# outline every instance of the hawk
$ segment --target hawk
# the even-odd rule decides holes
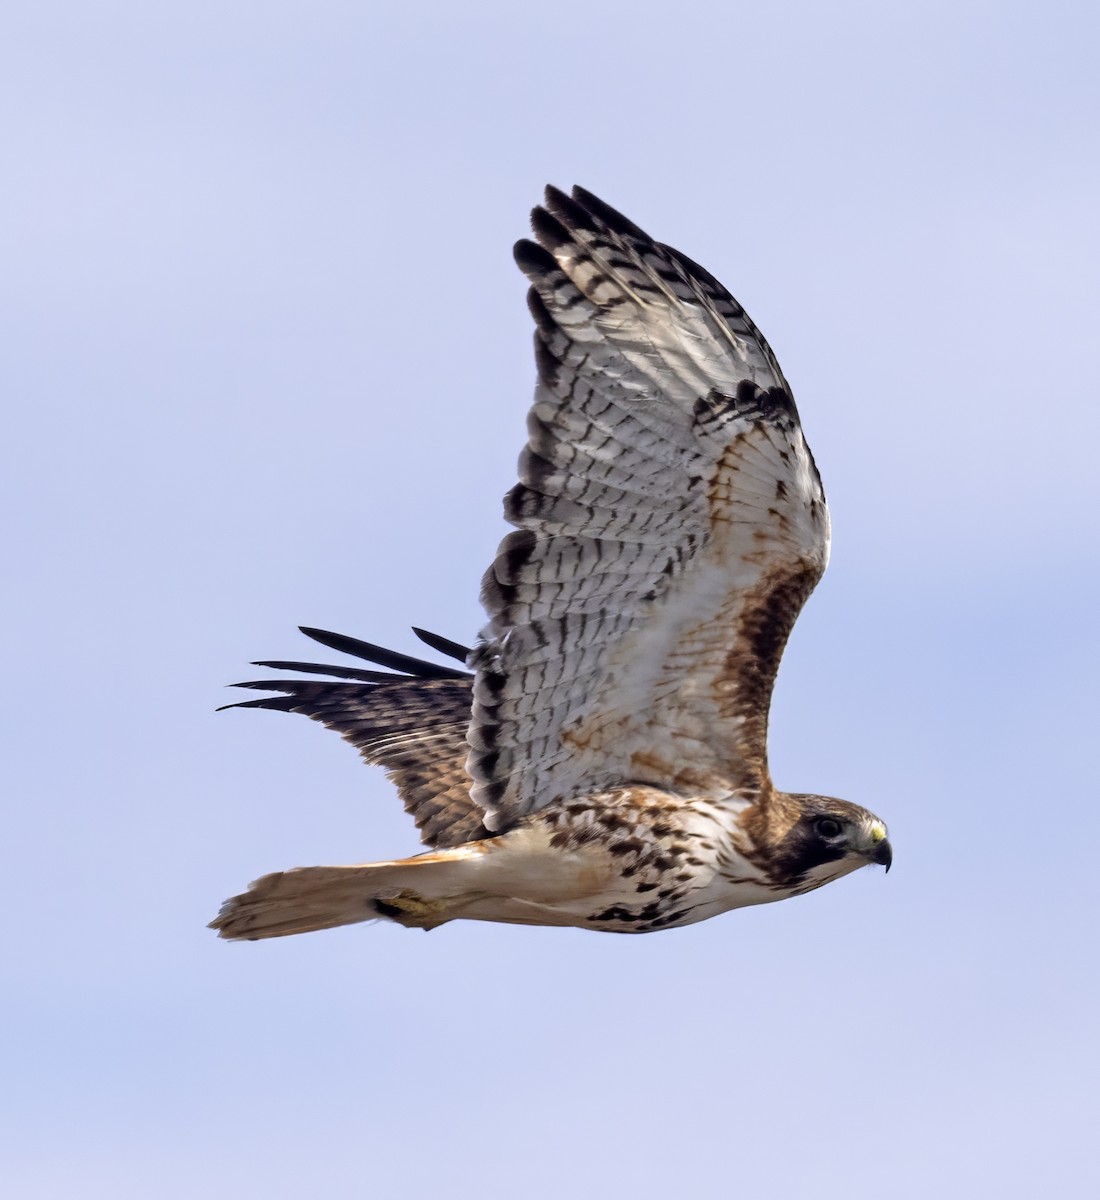
[[[892,852],[884,822],[861,806],[827,796],[779,791],[770,780],[766,744],[769,707],[778,664],[794,622],[827,565],[830,527],[824,492],[791,393],[772,350],[738,303],[708,272],[578,186],[568,195],[551,187],[531,216],[534,239],[517,242],[514,256],[530,285],[538,381],[516,485],[504,499],[505,516],[513,526],[483,580],[482,597],[489,618],[472,650],[417,629],[421,639],[455,666],[411,657],[347,637],[303,627],[310,638],[374,664],[371,669],[279,661],[254,664],[324,678],[253,681],[238,686],[279,693],[238,705],[305,714],[344,735],[369,763],[385,767],[430,850],[413,858],[355,865],[307,867],[266,875],[224,905],[211,926],[224,938],[258,940],[382,918],[425,930],[457,918],[635,933],[675,928],[744,906],[800,895],[871,863],[890,867]]]

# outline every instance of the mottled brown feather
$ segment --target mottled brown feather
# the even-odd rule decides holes
[[[406,811],[413,817],[424,843],[433,848],[451,847],[489,836],[483,824],[483,810],[471,800],[465,764],[468,746],[465,740],[471,702],[472,680],[395,679],[391,682],[370,684],[279,680],[257,681],[237,685],[264,690],[277,690],[287,694],[237,705],[301,713],[336,731],[358,749],[366,763],[383,767],[398,789]]]

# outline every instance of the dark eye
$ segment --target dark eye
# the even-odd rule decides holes
[[[838,820],[827,817],[822,817],[817,820],[815,824],[817,833],[823,838],[830,839],[837,837],[842,831],[842,825]]]

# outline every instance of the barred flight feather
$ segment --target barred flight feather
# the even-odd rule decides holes
[[[519,242],[515,258],[531,282],[539,380],[518,484],[505,500],[505,515],[525,536],[506,538],[482,588],[490,618],[471,663],[488,686],[475,688],[468,768],[489,829],[504,829],[550,803],[629,780],[674,787],[686,742],[698,759],[692,772],[718,790],[766,781],[766,717],[779,654],[770,655],[745,688],[731,672],[734,661],[743,673],[748,630],[766,625],[783,644],[803,601],[826,566],[829,527],[822,489],[787,385],[770,348],[733,298],[693,261],[648,238],[637,226],[579,188],[570,197],[549,188],[545,205],[532,214],[536,242]]]
[[[469,749],[465,739],[472,703],[473,677],[467,673],[325,631],[303,628],[303,632],[329,647],[408,673],[404,674],[277,660],[253,664],[278,669],[335,676],[354,681],[327,683],[309,680],[279,679],[248,681],[235,686],[284,694],[226,706],[302,713],[343,735],[369,764],[385,767],[426,844],[435,847],[456,846],[488,836],[481,808],[471,799],[464,763]],[[469,650],[437,635],[415,631],[432,647],[464,660]]]

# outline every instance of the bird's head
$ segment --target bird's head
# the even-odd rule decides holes
[[[771,868],[774,878],[787,880],[795,893],[806,892],[868,864],[883,865],[888,871],[892,862],[892,850],[885,823],[868,810],[843,800],[812,794],[787,794],[785,799],[791,803],[788,812],[794,818],[772,847]]]

